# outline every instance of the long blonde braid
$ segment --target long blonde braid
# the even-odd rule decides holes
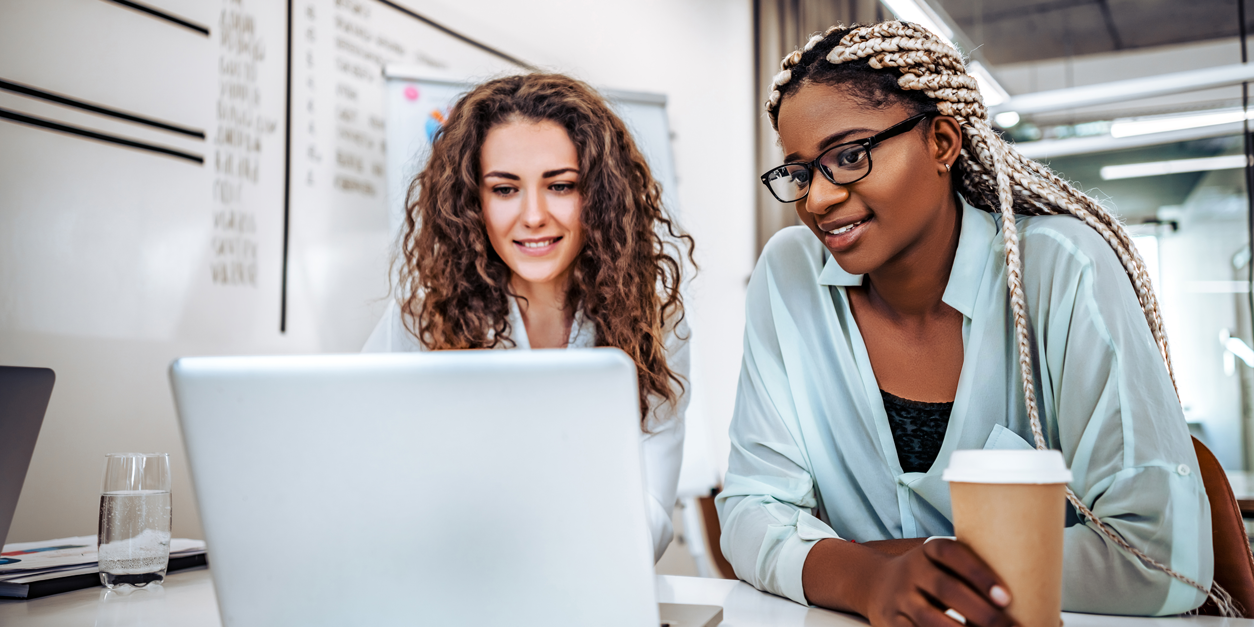
[[[833,65],[864,59],[871,68],[898,71],[897,85],[903,90],[920,91],[933,101],[939,114],[955,117],[963,131],[963,144],[955,169],[958,190],[970,203],[985,209],[1000,210],[1007,268],[1007,278],[1023,392],[1036,448],[1048,450],[1038,411],[1021,254],[1015,215],[1069,214],[1088,224],[1111,245],[1130,279],[1157,346],[1175,387],[1169,349],[1159,307],[1144,263],[1122,224],[1096,201],[1072,187],[1043,165],[1022,156],[993,131],[975,79],[967,73],[960,52],[916,24],[897,21],[858,27],[835,26],[809,40],[804,47],[783,58],[780,73],[776,75],[765,107],[773,125],[778,131],[778,112],[784,89],[803,55],[835,32],[846,31],[825,59]],[[1104,523],[1068,487],[1067,500],[1107,538],[1148,565],[1205,593],[1224,615],[1238,616],[1230,596],[1216,583],[1210,589],[1150,557],[1131,545]]]

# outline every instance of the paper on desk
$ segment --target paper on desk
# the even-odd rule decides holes
[[[97,567],[97,536],[91,535],[35,542],[6,544],[0,552],[0,581],[33,575]],[[176,538],[171,540],[170,552],[171,558],[205,552],[205,543],[200,540]]]

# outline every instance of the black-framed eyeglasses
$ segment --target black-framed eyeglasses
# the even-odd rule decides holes
[[[804,199],[808,194],[813,171],[817,168],[833,185],[848,185],[861,180],[870,174],[872,167],[870,151],[878,144],[913,129],[919,121],[933,114],[929,112],[916,115],[868,138],[836,145],[828,148],[811,162],[788,163],[771,169],[760,178],[779,202],[790,203]]]

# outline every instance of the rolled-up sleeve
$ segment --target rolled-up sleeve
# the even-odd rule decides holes
[[[743,363],[730,430],[731,450],[724,488],[716,500],[721,527],[721,548],[739,578],[758,588],[807,605],[802,585],[802,569],[809,551],[818,540],[838,537],[832,528],[811,513],[819,506],[807,457],[796,436],[797,412],[793,404],[772,313],[771,265],[763,260],[755,270],[748,289]]]
[[[1090,510],[1123,540],[1170,568],[1208,588],[1213,578],[1213,556],[1209,507],[1183,412],[1133,290],[1115,254],[1097,234],[1083,225],[1054,221],[1063,230],[1041,229],[1027,240],[1026,246],[1036,245],[1037,263],[1054,264],[1053,281],[1027,286],[1040,292],[1034,299],[1040,305],[1038,347],[1049,365],[1042,377],[1043,395],[1054,407],[1046,413],[1056,416],[1056,432],[1047,435],[1062,449],[1073,471],[1072,489]],[[1139,615],[1177,615],[1199,606],[1206,599],[1202,592],[1150,566],[1109,540],[1092,522],[1070,518],[1074,523],[1065,531],[1063,593],[1064,610]],[[1070,310],[1070,315],[1049,315]]]

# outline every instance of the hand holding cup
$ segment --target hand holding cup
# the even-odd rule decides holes
[[[955,535],[999,575],[1014,597],[1007,610],[1016,623],[1025,627],[1057,627],[1061,621],[1061,587],[1066,498],[1066,485],[1072,478],[1059,451],[1025,450],[961,450],[953,453],[943,477],[950,485]]]
[[[872,587],[868,618],[872,625],[959,625],[961,620],[971,627],[1008,627],[1015,623],[1004,608],[1012,601],[1005,585],[994,571],[970,548],[959,542],[947,539],[936,539],[890,560],[874,575],[878,583]]]

